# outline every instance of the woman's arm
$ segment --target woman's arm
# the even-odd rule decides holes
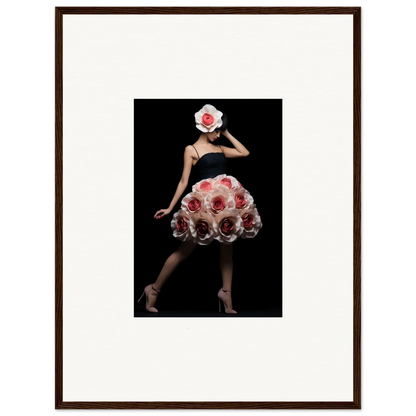
[[[220,134],[224,135],[234,146],[234,148],[230,148],[225,146],[221,146],[223,149],[224,153],[226,157],[231,158],[245,157],[249,155],[250,153],[242,143],[240,142],[233,136],[228,132],[228,128],[225,131]]]
[[[159,219],[166,215],[170,213],[185,190],[187,186],[191,170],[194,151],[192,146],[186,146],[184,154],[184,165],[182,175],[177,187],[176,191],[168,208],[166,209],[162,209],[156,212],[153,218]]]

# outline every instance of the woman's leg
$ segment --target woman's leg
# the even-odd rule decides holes
[[[197,244],[190,241],[182,242],[182,243],[175,252],[172,253],[167,259],[157,279],[153,285],[159,291],[168,278],[180,263],[188,257],[194,249]]]
[[[233,248],[232,244],[227,245],[225,244],[220,244],[220,267],[222,275],[222,281],[223,283],[222,288],[218,291],[218,296],[223,302],[227,313],[237,313],[232,307],[231,288],[232,284],[233,268],[233,261],[232,256],[233,252]]]
[[[185,241],[179,246],[177,250],[172,253],[166,260],[160,272],[158,277],[154,283],[146,286],[144,290],[147,296],[146,309],[150,312],[157,312],[157,310],[154,306],[156,302],[158,293],[168,278],[180,263],[186,259],[193,251],[197,244],[190,241]]]
[[[227,290],[231,290],[232,283],[233,267],[233,261],[232,256],[233,252],[233,248],[232,244],[227,245],[220,243],[220,266],[222,277],[223,285],[223,289]]]

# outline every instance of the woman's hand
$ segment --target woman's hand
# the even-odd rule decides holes
[[[226,130],[221,131],[221,134],[227,138],[228,138],[229,133],[228,130],[229,129],[224,129]]]
[[[162,209],[156,212],[155,216],[154,214],[154,219],[160,219],[164,216],[169,214],[171,211],[171,209],[167,208],[169,209]]]

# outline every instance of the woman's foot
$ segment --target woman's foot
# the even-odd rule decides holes
[[[218,293],[219,303],[219,310],[221,313],[221,302],[223,303],[225,311],[225,313],[230,314],[236,314],[238,313],[234,310],[232,308],[231,290],[226,290],[222,288],[221,288]]]
[[[157,313],[158,311],[154,306],[156,302],[158,294],[159,294],[160,290],[156,289],[153,284],[148,284],[144,289],[144,291],[138,301],[139,302],[143,296],[144,294],[145,296],[146,303],[145,308],[147,311]]]

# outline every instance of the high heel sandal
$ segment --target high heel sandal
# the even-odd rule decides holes
[[[142,300],[143,295],[145,295],[146,303],[145,308],[147,311],[156,313],[159,311],[154,307],[148,307],[149,295],[152,289],[159,294],[160,292],[161,291],[153,287],[153,284],[149,284],[149,285],[145,287],[143,292],[137,302],[140,302],[141,298]]]
[[[219,303],[219,312],[221,312],[221,302],[222,302],[224,307],[225,313],[230,314],[237,314],[237,312],[231,308],[231,297],[230,300],[230,308],[227,308],[226,304],[226,300],[224,297],[225,295],[221,292],[231,292],[231,290],[225,290],[222,287],[218,293]]]

